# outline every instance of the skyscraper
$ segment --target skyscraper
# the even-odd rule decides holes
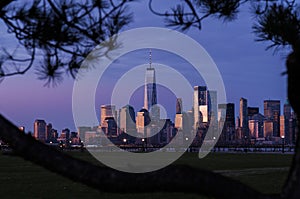
[[[220,126],[224,125],[223,126],[222,133],[220,137],[220,140],[224,142],[233,141],[235,138],[235,107],[233,103],[229,103],[225,104],[220,104],[218,105]]]
[[[209,117],[210,127],[213,127],[214,132],[217,131],[218,125],[218,110],[217,95],[217,91],[215,91],[209,90]]]
[[[288,129],[289,131],[288,127],[289,121],[285,119],[285,117],[286,116],[282,115],[280,117],[280,137],[285,136],[283,137],[287,140],[288,140],[290,139],[286,137],[289,136],[288,133]]]
[[[291,117],[291,113],[292,109],[290,104],[289,104],[288,100],[287,100],[284,105],[284,113],[283,113],[286,119],[290,119]]]
[[[39,140],[41,141],[45,141],[46,137],[46,122],[44,120],[38,119],[36,121],[35,119],[34,126],[34,137]]]
[[[280,136],[280,104],[280,100],[264,100],[264,115],[266,119],[272,121],[273,123],[273,136],[278,137]]]
[[[271,140],[271,139],[273,136],[274,130],[274,126],[273,121],[269,120],[265,120],[264,123],[263,128],[264,126],[264,136],[267,140]]]
[[[212,121],[217,122],[217,119],[214,120],[215,117],[216,119],[218,114],[217,107],[217,92],[215,91],[207,90],[207,86],[195,86],[194,89],[194,107],[195,124],[201,122],[207,123]]]
[[[139,133],[146,137],[150,137],[150,133],[151,132],[147,131],[149,128],[147,129],[147,126],[151,121],[148,110],[144,109],[141,109],[138,113],[137,111],[136,121],[136,125],[137,133]]]
[[[248,114],[248,119],[251,119],[254,115],[259,114],[259,108],[257,107],[249,107],[247,108]]]
[[[259,137],[259,125],[257,121],[253,119],[251,119],[247,122],[250,122],[248,123],[249,127],[249,136],[253,139],[255,139]]]
[[[200,113],[200,109],[202,109],[202,111],[209,111],[209,106],[208,108],[209,102],[208,92],[206,86],[194,86],[194,95],[193,102],[194,120],[194,128],[196,129],[200,124],[203,120],[202,115],[206,116],[209,114],[205,113]]]
[[[52,128],[52,124],[50,123],[46,125],[46,131],[45,136],[45,140],[48,140],[51,136]]]
[[[233,103],[228,103],[226,104],[219,104],[218,107],[220,109],[225,109],[226,113],[225,115],[225,119],[226,123],[228,123],[227,127],[228,126],[232,127],[230,128],[235,128],[235,104]]]
[[[109,137],[117,136],[118,132],[118,128],[115,118],[111,117],[106,117],[101,127],[102,131]]]
[[[175,123],[175,128],[180,129],[178,130],[182,130],[183,126],[183,121],[182,106],[182,100],[181,98],[177,98],[176,101],[176,108]]]
[[[117,120],[116,116],[117,117],[115,105],[111,105],[109,104],[107,105],[101,105],[101,114],[100,118],[101,122],[100,120],[100,125],[103,125],[105,123],[105,119],[108,118],[114,118],[115,122]]]
[[[112,105],[108,104],[109,105],[102,105],[101,108],[101,121],[100,123],[102,131],[108,136],[115,136],[118,134],[117,117],[117,112],[115,106],[116,105]]]
[[[181,114],[182,112],[182,99],[181,98],[177,98],[176,101],[176,114]]]
[[[60,139],[65,141],[69,141],[70,135],[70,130],[67,128],[66,128],[62,130],[60,135]]]
[[[150,61],[149,66],[150,67],[146,68],[144,94],[144,108],[150,112],[152,117],[157,118],[159,118],[159,109],[158,111],[156,106],[156,110],[152,110],[151,108],[155,105],[157,105],[157,96],[156,81],[155,70],[152,66],[152,54],[150,49]]]
[[[129,105],[125,105],[127,106],[122,107],[122,109],[120,109],[120,122],[119,126],[121,131],[127,133],[129,133],[135,131],[136,127],[135,120],[135,112],[133,107]]]
[[[280,116],[280,136],[284,136],[285,137],[285,141],[288,145],[289,144],[293,143],[293,139],[294,135],[293,135],[294,133],[293,128],[291,124],[293,124],[292,111],[291,107],[288,101],[289,100],[287,100],[284,105],[283,110],[283,114],[284,115]]]
[[[251,116],[251,118],[249,115],[249,122],[248,120],[249,128],[249,134],[251,138],[263,138],[264,136],[264,116],[262,114],[258,113]]]
[[[80,138],[83,140],[85,140],[85,133],[91,131],[92,131],[92,127],[87,127],[81,126],[83,127],[78,127],[78,131],[77,129]]]
[[[256,122],[257,124],[257,128],[258,132],[257,134],[259,138],[263,138],[264,136],[264,122],[265,118],[263,114],[259,113],[254,115],[250,118]]]
[[[239,113],[240,119],[240,125],[239,125],[241,128],[242,138],[246,139],[249,138],[249,134],[248,117],[248,108],[247,99],[243,98],[240,98],[240,115]]]
[[[183,114],[181,113],[177,113],[175,116],[175,126],[174,124],[175,128],[177,128],[178,130],[182,130],[183,128]]]

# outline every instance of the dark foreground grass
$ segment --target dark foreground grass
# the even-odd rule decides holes
[[[114,198],[123,199],[127,198],[136,199],[141,198],[145,199],[160,198],[168,199],[183,198],[204,198],[192,194],[180,193],[161,193],[127,194],[103,193],[76,182],[71,181],[38,166],[21,158],[14,156],[2,155],[0,152],[0,198],[96,198],[107,199]],[[187,164],[199,168],[208,169],[239,180],[265,193],[279,193],[288,173],[288,168],[291,162],[292,155],[286,154],[239,154],[217,153],[212,153],[200,160],[197,153],[186,153],[177,161],[173,164]],[[96,164],[102,165],[87,152],[75,152],[67,152],[76,157],[90,161]]]

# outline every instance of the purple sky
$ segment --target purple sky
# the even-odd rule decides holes
[[[263,100],[268,99],[280,99],[282,106],[286,98],[286,78],[279,74],[285,70],[284,61],[285,54],[283,52],[273,55],[273,51],[265,51],[267,43],[258,43],[254,41],[255,37],[251,30],[252,22],[248,9],[243,9],[246,11],[241,11],[236,21],[224,24],[216,19],[208,19],[203,22],[203,30],[199,31],[194,29],[189,30],[186,34],[199,42],[211,56],[218,67],[222,75],[226,90],[228,102],[233,102],[236,106],[236,112],[238,117],[238,104],[241,97],[248,99],[248,106],[256,106],[260,108],[260,112],[263,113]],[[35,119],[44,119],[60,132],[64,128],[70,128],[73,132],[75,129],[72,113],[72,97],[73,81],[70,77],[66,76],[62,84],[54,88],[49,88],[43,87],[44,81],[37,80],[33,69],[25,75],[6,78],[0,85],[0,112],[18,126],[25,126],[26,131],[33,131],[33,123]],[[134,13],[134,22],[127,29],[150,26],[159,27],[164,27],[163,18],[152,15],[144,2],[132,4],[132,10]],[[133,54],[122,59],[122,64],[126,64],[134,66],[148,63],[148,58],[147,49]],[[175,58],[171,60],[166,54],[153,50],[153,61],[159,63],[164,63],[180,67],[185,65]],[[100,81],[98,88],[95,106],[98,107],[103,103],[107,103],[106,99],[102,96],[108,91],[102,90],[103,86]],[[6,31],[0,22],[1,44],[8,46],[13,43],[11,37],[6,35]],[[175,102],[171,102],[168,108],[168,114],[172,116],[175,110]],[[142,101],[135,101],[136,111],[141,109]],[[167,104],[163,94],[158,93],[162,104]],[[139,99],[143,99],[142,92],[136,92],[134,96],[139,96]],[[197,84],[198,80],[191,75],[192,83]],[[187,69],[185,72],[188,76],[194,72]],[[100,100],[98,100],[98,95],[102,95]],[[163,6],[159,3],[155,7]],[[167,1],[163,3],[166,4],[172,1]],[[95,110],[99,113],[99,107]],[[167,96],[171,96],[170,92]],[[114,68],[110,70],[113,72]]]

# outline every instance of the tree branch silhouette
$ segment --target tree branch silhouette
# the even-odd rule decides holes
[[[36,52],[40,58],[44,56],[48,58],[38,62],[37,71],[39,79],[46,81],[45,86],[56,85],[63,79],[62,73],[70,74],[74,79],[83,60],[93,48],[106,39],[117,33],[132,21],[132,13],[129,12],[127,4],[135,0],[128,0],[116,1],[110,0],[86,0],[82,1],[70,0],[35,0],[31,3],[19,1],[7,0],[9,1],[1,1],[0,8],[0,18],[8,29],[8,33],[13,34],[19,44],[16,48],[19,52],[18,54],[10,54],[7,56],[8,49],[3,47],[2,57],[0,51],[0,78],[17,75],[21,75],[25,73],[34,66],[37,59]]]
[[[189,0],[185,0],[173,7],[169,10],[162,12],[157,11],[153,8],[153,4],[154,4],[153,0],[149,0],[148,5],[150,11],[154,14],[165,18],[166,26],[173,27],[180,29],[181,31],[185,31],[192,27],[197,27],[200,31],[202,28],[202,21],[209,17],[214,17],[218,19],[225,21],[231,21],[236,18],[238,11],[239,6],[247,2],[247,0],[242,1],[240,0],[195,0],[193,1]]]
[[[74,158],[73,157],[35,140],[32,136],[21,131],[10,122],[0,115],[0,137],[6,142],[10,143],[16,154],[45,168],[68,178],[74,181],[82,183],[104,192],[125,193],[147,193],[155,191],[158,192],[180,192],[211,196],[215,198],[221,198],[240,199],[242,197],[246,199],[251,199],[255,198],[260,199],[279,198],[279,195],[265,195],[237,181],[213,172],[194,168],[187,166],[169,166],[157,171],[140,174],[132,174],[119,171],[106,167],[96,166],[88,162]]]

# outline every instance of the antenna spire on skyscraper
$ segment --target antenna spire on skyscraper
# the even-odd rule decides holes
[[[150,48],[149,51],[149,67],[146,68],[145,81],[144,100],[144,107],[150,112],[152,106],[156,105],[157,103],[157,94],[156,85],[155,70],[156,69],[152,68],[152,52]]]

